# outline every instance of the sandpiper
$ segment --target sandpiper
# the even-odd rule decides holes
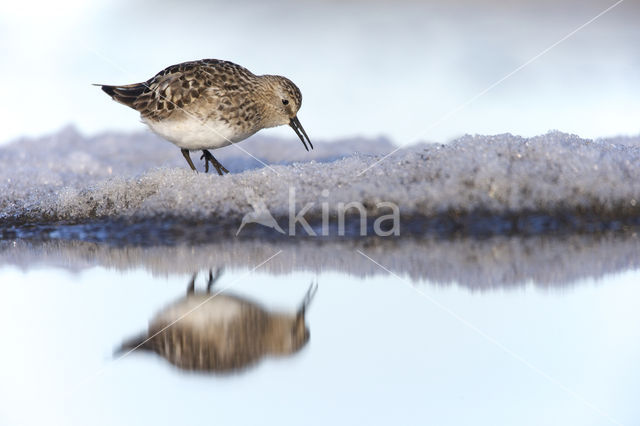
[[[308,343],[310,335],[305,322],[305,313],[317,289],[317,285],[310,286],[299,308],[294,312],[273,312],[244,297],[235,296],[226,291],[211,294],[213,284],[220,278],[221,271],[217,270],[215,276],[210,270],[207,289],[204,293],[195,291],[195,273],[188,286],[187,296],[176,301],[158,313],[151,321],[147,330],[140,335],[125,341],[116,352],[120,353],[136,350],[144,350],[156,352],[181,369],[223,373],[241,370],[255,364],[261,359],[268,356],[286,356],[296,353]]]
[[[202,150],[206,173],[210,162],[220,175],[229,172],[213,156],[208,150],[222,147],[244,140],[261,129],[287,124],[292,127],[308,152],[307,142],[313,150],[311,142],[296,115],[301,106],[302,96],[297,86],[287,78],[275,75],[255,75],[245,68],[229,61],[210,59],[178,63],[166,68],[145,82],[118,86],[96,84],[113,99],[138,111],[143,121],[156,133],[179,147],[191,169],[196,170],[188,151]]]

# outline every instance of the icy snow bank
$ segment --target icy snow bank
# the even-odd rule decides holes
[[[403,218],[447,216],[453,218],[476,213],[505,215],[525,212],[547,215],[596,216],[610,219],[638,217],[640,212],[640,146],[638,138],[593,141],[558,132],[527,139],[507,134],[492,136],[466,136],[446,145],[424,144],[413,149],[401,150],[383,161],[381,154],[393,148],[386,140],[346,142],[334,144],[316,143],[315,161],[257,168],[254,160],[233,146],[214,153],[231,170],[246,170],[222,176],[191,173],[175,147],[150,135],[104,135],[98,138],[84,138],[69,128],[59,134],[41,140],[16,142],[0,150],[0,218],[7,223],[67,221],[81,223],[101,218],[124,218],[133,222],[161,218],[238,224],[245,213],[252,211],[244,189],[251,188],[276,218],[289,216],[290,187],[295,190],[296,212],[308,203],[313,203],[306,217],[318,219],[324,202],[334,214],[338,203],[361,202],[371,215],[380,214],[375,204],[387,200],[398,205]],[[296,142],[259,139],[241,145],[269,164],[312,158]],[[353,150],[353,144],[370,148],[375,155],[357,154],[328,162]],[[381,159],[377,165],[359,174]]]

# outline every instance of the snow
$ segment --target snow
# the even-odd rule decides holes
[[[447,144],[424,144],[397,151],[386,159],[382,156],[395,148],[384,138],[374,140],[356,139],[331,143],[314,140],[315,151],[307,154],[298,141],[255,138],[241,144],[212,152],[232,173],[223,177],[190,171],[177,148],[149,134],[107,134],[86,138],[69,127],[56,134],[39,139],[17,141],[0,149],[0,219],[8,224],[69,222],[84,223],[99,219],[125,219],[131,222],[167,219],[239,224],[245,214],[252,211],[245,190],[251,187],[275,218],[288,217],[290,190],[295,190],[296,211],[312,202],[307,218],[320,218],[323,202],[332,214],[337,211],[338,203],[361,202],[372,216],[381,214],[375,204],[385,201],[397,204],[403,217],[426,218],[482,213],[488,215],[531,213],[553,216],[564,215],[599,217],[610,219],[637,217],[640,209],[640,137],[592,140],[554,131],[537,137],[525,138],[507,134],[491,136],[466,136]],[[269,167],[262,166],[243,150],[263,160]],[[191,156],[201,168],[198,152]]]
[[[296,271],[337,271],[359,276],[387,273],[357,252],[361,251],[388,268],[412,279],[446,284],[455,283],[475,289],[531,283],[552,287],[585,278],[594,278],[640,266],[640,243],[635,232],[572,234],[577,222],[594,224],[589,230],[622,229],[629,223],[637,225],[640,191],[640,137],[624,137],[592,141],[555,131],[530,139],[509,135],[467,136],[444,145],[424,143],[383,156],[397,148],[386,139],[353,139],[331,142],[316,141],[316,150],[307,154],[298,141],[255,137],[240,146],[270,166],[266,167],[232,145],[213,153],[232,173],[223,177],[190,171],[177,148],[148,133],[83,136],[70,127],[46,138],[16,141],[0,150],[0,264],[27,268],[37,264],[77,270],[97,266],[126,270],[142,267],[157,275],[190,273],[212,267],[246,270],[284,250],[264,266],[265,271],[278,274]],[[291,189],[295,192],[295,212],[311,202],[307,216],[314,230],[319,228],[323,207],[334,214],[339,203],[361,201],[370,216],[386,214],[375,206],[384,200],[398,204],[402,215],[401,238],[313,238],[291,238],[272,229],[249,223],[235,236],[244,215],[264,206],[286,231]],[[457,238],[457,234],[492,234],[489,238]],[[191,153],[200,168],[199,153]],[[335,232],[336,220],[331,215],[331,225]]]

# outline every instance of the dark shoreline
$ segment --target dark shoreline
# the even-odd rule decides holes
[[[363,239],[369,238],[396,239],[431,237],[448,239],[461,237],[482,238],[497,236],[560,236],[576,234],[596,234],[606,232],[635,232],[640,230],[640,215],[629,213],[600,215],[588,212],[566,212],[552,214],[540,212],[526,212],[495,214],[490,212],[475,212],[471,213],[453,212],[430,217],[414,216],[400,216],[400,235],[377,236],[373,225],[376,217],[368,217],[365,236],[360,235],[360,219],[358,215],[346,215],[344,233],[339,232],[336,217],[329,219],[328,235],[323,235],[321,218],[310,215],[306,216],[308,223],[316,235],[309,235],[301,225],[296,225],[296,235],[283,235],[273,229],[251,223],[247,224],[236,237],[241,218],[233,220],[213,217],[204,220],[193,220],[170,217],[138,218],[98,218],[86,221],[29,221],[5,219],[0,227],[0,241],[23,239],[36,240],[75,240],[109,244],[118,246],[135,245],[146,246],[207,243],[214,239],[231,239],[244,240],[251,239],[281,241],[316,239],[320,240]],[[276,217],[277,222],[288,232],[288,217]],[[383,223],[382,230],[388,230],[383,225],[389,225],[390,219]]]

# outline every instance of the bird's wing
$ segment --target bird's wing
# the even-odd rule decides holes
[[[207,91],[221,99],[238,91],[249,88],[245,84],[237,85],[236,80],[249,83],[254,76],[251,72],[242,67],[230,62],[210,59],[182,63],[168,67],[146,82],[121,86],[112,86],[102,85],[102,89],[115,100],[128,106],[140,112],[143,117],[155,120],[160,120],[168,117],[174,113],[202,99]]]

